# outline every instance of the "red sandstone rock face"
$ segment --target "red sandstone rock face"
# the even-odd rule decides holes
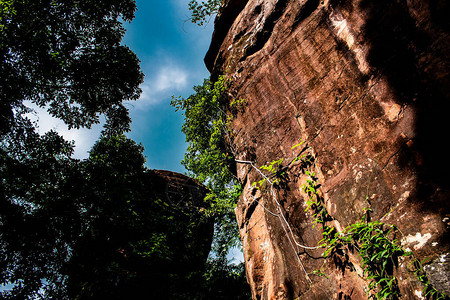
[[[283,157],[283,167],[296,157],[302,147],[314,158],[313,168],[336,229],[343,228],[361,218],[364,207],[374,210],[371,218],[400,227],[402,247],[412,249],[420,260],[429,257],[431,264],[426,268],[428,277],[437,288],[450,294],[448,275],[450,254],[449,237],[449,158],[447,154],[448,104],[450,100],[449,63],[450,50],[448,4],[445,0],[428,1],[412,0],[405,1],[383,0],[378,1],[318,0],[229,0],[216,20],[216,28],[211,47],[205,60],[213,75],[226,74],[230,80],[230,94],[235,98],[244,98],[248,101],[245,111],[234,118],[232,125],[234,136],[230,144],[237,159],[253,161],[257,167]],[[248,164],[238,163],[237,174],[246,187],[236,209],[243,245],[248,278],[255,299],[367,299],[368,281],[364,278],[358,256],[350,253],[348,266],[338,269],[333,261],[321,259],[322,249],[306,249],[297,245],[315,246],[322,236],[320,230],[313,227],[311,212],[305,212],[305,196],[301,188],[306,179],[300,163],[293,164],[287,171],[287,179],[272,195],[269,185],[257,191],[251,184],[261,178],[257,171]],[[423,287],[415,278],[406,261],[400,261],[396,273],[403,299],[422,299],[420,293]],[[316,276],[311,272],[322,267],[328,278]],[[300,141],[305,141],[304,146],[290,149]],[[294,234],[294,239],[288,237],[290,228]]]

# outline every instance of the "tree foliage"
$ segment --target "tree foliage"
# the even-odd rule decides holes
[[[190,175],[206,185],[210,189],[207,199],[211,204],[208,214],[215,217],[215,233],[213,243],[213,255],[209,258],[207,276],[209,280],[209,287],[215,286],[216,294],[214,299],[247,299],[251,297],[245,278],[243,263],[238,266],[229,266],[226,257],[232,247],[239,246],[239,236],[236,223],[234,209],[242,188],[236,177],[231,171],[234,164],[234,157],[227,147],[226,138],[229,132],[226,108],[227,99],[226,88],[226,81],[224,76],[220,76],[216,82],[205,79],[203,85],[194,87],[194,94],[187,98],[173,97],[171,105],[184,112],[185,119],[182,130],[185,135],[188,146],[183,163]],[[228,290],[220,290],[217,278],[222,278],[224,282],[235,285],[235,292]],[[219,293],[222,293],[224,298],[220,298]]]
[[[2,179],[0,187],[0,198],[2,210],[0,212],[0,262],[2,266],[0,276],[0,284],[12,283],[16,285],[11,293],[3,293],[2,296],[7,299],[26,299],[36,294],[41,290],[50,292],[56,297],[61,294],[61,287],[64,280],[58,271],[70,251],[70,241],[77,238],[79,230],[75,224],[80,224],[77,205],[71,201],[69,192],[71,177],[76,166],[70,156],[73,149],[71,144],[66,142],[54,132],[50,132],[41,137],[31,130],[25,138],[26,142],[22,144],[10,143],[3,143],[0,149],[0,170]],[[62,224],[74,224],[65,230],[62,230]]]
[[[203,205],[202,200],[183,196],[183,204],[175,204],[166,196],[165,182],[144,166],[145,161],[142,152],[142,147],[122,136],[100,140],[91,151],[89,159],[84,163],[85,192],[86,212],[89,222],[87,229],[74,247],[73,252],[65,270],[68,275],[68,285],[69,295],[81,299],[97,299],[107,296],[108,299],[137,299],[143,296],[156,299],[170,299],[181,290],[190,290],[188,282],[198,280],[205,263],[205,259],[210,248],[212,223],[202,216]]]
[[[200,2],[200,3],[196,0],[191,0],[189,3],[189,9],[191,12],[191,22],[196,24],[200,26],[204,26],[205,22],[209,22],[209,18],[213,15],[217,13],[223,0],[209,0]]]
[[[1,284],[9,283],[16,284],[12,292],[3,292],[3,298],[80,299],[137,299],[144,296],[156,299],[176,299],[175,295],[182,293],[196,294],[203,281],[202,276],[212,237],[212,221],[203,215],[204,206],[199,199],[184,197],[182,205],[170,202],[160,178],[152,171],[146,168],[141,146],[123,136],[104,137],[95,144],[88,159],[80,161],[69,158],[72,147],[53,131],[42,137],[37,137],[35,144],[23,160],[14,159],[2,152],[0,168],[4,179],[2,183],[2,210],[0,214],[0,242]]]
[[[13,291],[1,293],[3,298],[25,299],[45,294],[45,298],[64,299],[67,276],[61,271],[74,251],[77,242],[89,224],[86,220],[88,209],[83,193],[86,184],[84,163],[72,159],[73,145],[52,131],[42,136],[36,133],[35,125],[26,117],[31,111],[26,105],[27,101],[47,109],[53,116],[63,120],[71,128],[88,127],[98,122],[101,114],[105,114],[107,121],[105,133],[112,134],[128,130],[130,119],[122,101],[137,99],[141,93],[139,86],[143,78],[136,55],[121,43],[124,31],[121,21],[132,21],[136,7],[134,1],[104,0],[100,1],[26,0],[0,1],[0,109],[0,200],[2,208],[0,212],[0,284],[13,283]]]
[[[225,215],[233,209],[240,192],[240,185],[231,171],[231,167],[234,163],[234,158],[231,152],[227,150],[225,139],[227,129],[227,120],[226,113],[223,108],[226,96],[226,84],[224,76],[220,76],[218,80],[213,83],[209,79],[204,80],[203,85],[194,87],[195,93],[187,98],[177,97],[173,97],[171,104],[178,110],[183,110],[185,117],[182,127],[182,131],[186,136],[188,147],[182,164],[186,167],[190,175],[206,185],[210,190],[209,199],[213,204],[211,213],[215,213],[221,215]]]
[[[234,216],[232,210],[235,197],[230,193],[234,180],[227,167],[232,157],[225,152],[221,129],[224,121],[222,112],[209,119],[213,123],[205,147],[214,146],[212,151],[192,163],[192,168],[205,171],[204,162],[212,169],[202,177],[212,191],[208,205],[195,203],[190,198],[175,205],[160,193],[161,185],[154,172],[145,167],[143,148],[121,134],[129,129],[129,115],[122,101],[138,99],[143,78],[136,55],[120,43],[125,32],[120,20],[131,21],[136,8],[134,0],[100,0],[68,1],[58,0],[0,0],[0,148],[0,284],[13,284],[12,291],[1,291],[1,299],[122,299],[147,297],[157,299],[229,299],[241,291],[237,289],[220,294],[228,288],[220,284],[243,278],[242,268],[223,264],[226,251],[236,238],[236,229],[229,225]],[[74,145],[52,131],[40,136],[27,116],[31,111],[26,105],[27,101],[47,109],[51,115],[64,121],[71,128],[88,127],[97,122],[102,114],[106,117],[107,123],[102,137],[93,148],[88,159],[80,161],[72,158]],[[218,259],[205,262],[211,242],[212,219],[218,215],[222,223],[217,222],[215,247]],[[221,86],[209,86],[204,92],[207,98],[215,94],[219,103],[222,97]],[[215,167],[209,155],[215,155],[220,163]]]
[[[185,157],[182,163],[190,173],[202,182],[207,182],[212,191],[220,193],[228,183],[234,180],[234,176],[230,172],[228,167],[233,160],[232,156],[227,152],[223,133],[225,129],[225,113],[222,108],[225,96],[225,81],[224,77],[220,77],[214,84],[205,78],[203,85],[193,87],[195,93],[187,98],[177,97],[173,97],[171,104],[175,108],[184,112],[185,118],[182,128],[182,132],[186,135],[186,139],[188,146]]]
[[[0,89],[1,111],[0,134],[10,131],[14,121],[14,111],[23,105],[23,101],[27,100],[47,109],[51,115],[61,119],[71,127],[90,126],[99,121],[99,115],[103,114],[107,117],[108,129],[112,131],[113,125],[120,130],[127,130],[129,121],[128,114],[122,103],[123,100],[136,100],[140,94],[139,86],[143,79],[143,75],[139,67],[139,60],[133,52],[120,43],[125,31],[120,20],[132,21],[136,5],[133,0],[96,0],[74,1],[50,0],[16,0],[14,1],[1,1],[0,16],[0,75],[2,82]]]

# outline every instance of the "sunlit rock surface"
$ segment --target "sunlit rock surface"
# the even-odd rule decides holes
[[[214,77],[224,73],[228,76],[230,97],[247,99],[246,110],[233,118],[230,145],[237,159],[254,162],[257,167],[283,157],[284,167],[295,158],[303,147],[315,158],[314,170],[329,212],[335,220],[332,225],[341,229],[361,218],[365,207],[373,210],[372,219],[395,225],[401,230],[396,237],[403,248],[412,250],[420,260],[429,258],[429,265],[425,268],[429,279],[438,288],[450,295],[449,280],[441,280],[448,269],[450,212],[449,189],[450,178],[447,139],[450,86],[449,67],[450,44],[449,3],[443,0],[374,1],[318,0],[228,0],[217,16],[212,43],[204,61]],[[261,179],[257,171],[248,164],[237,163],[237,175],[245,187],[236,211],[242,239],[248,278],[255,299],[367,299],[368,282],[365,278],[357,254],[349,254],[349,264],[337,265],[321,258],[322,249],[310,250],[296,245],[316,246],[321,237],[319,226],[313,229],[311,213],[305,211],[305,196],[301,188],[305,181],[300,164],[294,164],[287,171],[287,179],[273,197],[268,186],[256,191],[251,183]],[[400,260],[396,273],[403,299],[421,299],[423,286],[417,281],[406,260]],[[321,267],[328,278],[311,274]],[[286,231],[294,231],[295,241],[288,239]],[[301,147],[290,149],[301,141],[306,141]],[[290,227],[282,222],[285,217]]]

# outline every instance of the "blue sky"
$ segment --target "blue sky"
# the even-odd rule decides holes
[[[212,34],[213,26],[212,22],[205,27],[200,27],[188,21],[189,15],[188,4],[189,0],[138,0],[136,16],[132,23],[126,25],[127,32],[123,41],[128,46],[137,54],[141,61],[141,67],[145,75],[145,81],[142,86],[143,92],[141,99],[128,105],[133,122],[131,131],[127,136],[144,145],[148,166],[153,169],[163,169],[184,172],[184,168],[180,164],[186,148],[185,137],[181,130],[183,115],[170,106],[171,95],[187,97],[192,93],[192,86],[201,84],[209,74],[203,62],[203,58],[209,46]]]
[[[185,21],[189,19],[188,0],[137,0],[138,11],[132,23],[126,26],[127,32],[123,42],[137,54],[141,61],[141,67],[146,77],[142,86],[143,92],[141,99],[128,105],[133,122],[131,131],[128,136],[137,142],[144,145],[148,166],[153,169],[164,169],[184,173],[185,171],[180,162],[183,158],[187,146],[184,135],[181,131],[183,120],[182,114],[170,106],[171,95],[187,97],[193,92],[192,86],[202,84],[204,79],[210,76],[204,64],[203,59],[209,47],[213,30],[213,19],[208,25],[201,27]],[[238,262],[243,261],[243,253],[237,248],[229,252],[228,259]]]

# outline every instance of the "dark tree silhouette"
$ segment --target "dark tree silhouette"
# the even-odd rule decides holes
[[[14,125],[15,111],[23,106],[23,101],[27,100],[47,109],[52,115],[61,119],[71,127],[89,126],[98,122],[100,114],[105,114],[109,125],[114,124],[116,129],[128,129],[129,117],[122,104],[122,100],[137,100],[141,92],[139,85],[144,80],[139,65],[139,60],[133,52],[121,43],[125,31],[120,20],[132,21],[137,4],[131,0],[95,0],[73,1],[53,0],[17,1],[1,1],[0,30],[0,76],[3,80],[0,84],[0,133],[6,133],[12,130],[11,126]]]

